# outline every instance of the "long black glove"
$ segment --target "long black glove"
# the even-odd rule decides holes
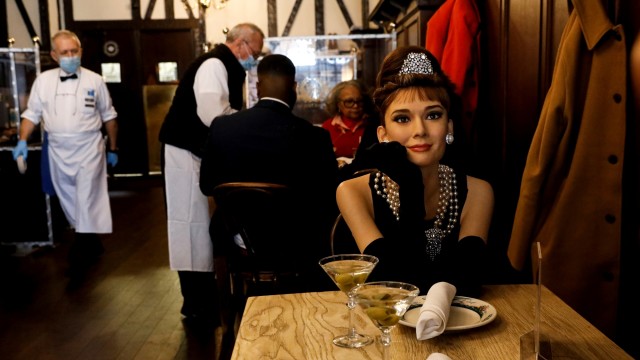
[[[457,288],[457,294],[472,297],[477,297],[480,295],[481,287],[484,281],[484,270],[488,264],[483,262],[487,259],[486,252],[486,244],[479,236],[466,236],[458,241],[456,250],[454,255],[455,259],[454,277],[455,277],[454,283]]]
[[[404,222],[408,221],[412,223],[416,221],[422,222],[425,216],[424,203],[424,188],[422,180],[422,174],[419,167],[409,161],[406,148],[396,141],[385,143],[378,143],[371,146],[360,154],[361,166],[368,168],[376,168],[390,178],[399,185],[400,207],[400,221]]]
[[[395,280],[410,283],[420,287],[426,279],[422,277],[420,269],[415,269],[411,266],[420,266],[418,255],[421,249],[416,246],[411,245],[419,242],[407,242],[406,246],[399,246],[398,241],[391,238],[379,238],[370,243],[364,250],[363,253],[375,256],[380,260],[367,281]]]

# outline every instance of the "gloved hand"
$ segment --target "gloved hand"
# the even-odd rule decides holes
[[[117,165],[118,161],[118,155],[117,153],[112,151],[108,151],[107,154],[107,162],[109,166],[114,167]]]
[[[19,156],[23,156],[23,159],[26,160],[28,152],[26,140],[19,140],[16,146],[12,151],[14,160],[17,160]]]
[[[466,236],[457,242],[456,251],[456,257],[454,261],[453,268],[456,270],[452,272],[455,276],[454,283],[458,289],[457,294],[472,297],[479,297],[481,290],[481,286],[484,282],[485,272],[482,270],[486,268],[487,250],[486,244],[479,236]]]
[[[388,176],[399,185],[400,205],[400,220],[417,220],[421,222],[425,215],[424,204],[424,186],[422,180],[422,174],[418,166],[409,161],[406,148],[396,141],[385,143],[378,143],[371,146],[361,153],[361,157],[363,168],[376,168]]]

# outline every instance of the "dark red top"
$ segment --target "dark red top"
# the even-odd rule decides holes
[[[336,157],[344,157],[353,158],[361,140],[365,127],[364,121],[356,121],[343,117],[342,116],[342,121],[348,126],[350,130],[344,130],[344,134],[341,126],[331,126],[332,118],[327,119],[322,125],[323,128],[329,131],[334,150]],[[360,124],[354,132],[353,129],[359,124]]]

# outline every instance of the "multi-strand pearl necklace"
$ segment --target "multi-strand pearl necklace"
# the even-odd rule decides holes
[[[456,223],[459,214],[458,211],[457,183],[453,169],[445,165],[440,164],[438,168],[439,187],[439,200],[433,227],[424,231],[427,240],[426,251],[432,261],[441,251],[441,243],[443,238],[450,234]],[[399,210],[400,206],[399,185],[385,174],[381,172],[376,172],[374,180],[374,187],[376,194],[385,199],[396,220],[400,220]],[[441,228],[448,211],[449,217],[447,226],[443,229]]]
[[[438,207],[436,213],[436,217],[432,228],[425,230],[425,234],[427,241],[426,251],[432,261],[440,253],[442,245],[442,239],[451,233],[457,221],[458,213],[457,183],[454,171],[446,165],[439,165],[438,174],[440,185]],[[449,217],[447,226],[443,229],[440,228],[443,224],[447,212],[449,212]]]
[[[400,217],[399,212],[400,205],[399,190],[399,185],[394,181],[386,175],[381,172],[376,172],[374,180],[374,189],[376,190],[376,194],[380,196],[385,199],[397,221],[399,221]]]

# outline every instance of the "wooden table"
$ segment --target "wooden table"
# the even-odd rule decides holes
[[[348,321],[345,295],[337,291],[252,297],[248,299],[233,351],[232,359],[337,359],[382,359],[382,348],[378,339],[379,331],[364,314],[358,306],[355,311],[355,322],[357,331],[377,337],[374,344],[358,349],[345,349],[332,344],[333,337],[346,333]],[[441,352],[455,359],[520,359],[520,337],[534,329],[536,295],[537,291],[535,285],[490,285],[483,288],[481,299],[493,305],[497,311],[497,318],[487,325],[466,331],[448,332],[430,340],[418,341],[415,336],[415,329],[400,324],[392,331],[391,358],[399,360],[412,359],[424,359],[433,352]],[[541,332],[550,339],[553,359],[633,359],[548,289],[542,288]]]

